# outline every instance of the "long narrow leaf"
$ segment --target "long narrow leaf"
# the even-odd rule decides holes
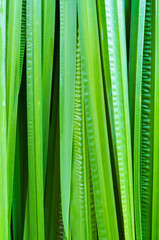
[[[141,118],[141,161],[141,213],[142,229],[142,233],[143,239],[150,239],[151,237],[152,201],[152,177],[153,155],[153,141],[154,127],[153,129],[154,121],[154,74],[155,76],[154,52],[155,48],[154,47],[155,42],[154,41],[154,33],[155,26],[154,22],[155,14],[154,1],[150,0],[146,0],[146,5],[145,19],[144,40],[143,56],[142,79],[142,95]]]
[[[7,162],[6,141],[6,110],[6,2],[5,0],[1,0],[0,3],[0,229],[1,239],[3,240],[8,239],[8,208],[7,189]]]
[[[11,221],[11,210],[12,202],[13,188],[14,166],[15,150],[16,136],[17,114],[18,104],[19,92],[21,83],[22,73],[23,62],[25,43],[25,28],[26,30],[25,21],[25,7],[26,3],[25,0],[19,0],[17,1],[11,0],[7,2],[7,49],[7,76],[6,83],[7,91],[6,89],[7,103],[7,167],[8,201],[8,219],[10,225]],[[10,231],[9,234],[10,236]]]
[[[37,0],[31,1],[27,0],[27,51],[26,49],[27,56],[27,114],[28,136],[28,183],[29,219],[30,239],[44,239],[44,206],[43,202],[44,198],[43,179],[43,153],[42,130],[42,70],[42,54],[41,50],[42,44],[42,35],[41,31],[42,11],[42,0]]]
[[[80,39],[81,49],[82,71],[84,91],[85,103],[86,118],[88,138],[88,143],[90,156],[91,168],[93,184],[93,189],[95,201],[95,205],[98,231],[99,239],[119,239],[118,232],[115,204],[113,192],[113,187],[108,142],[108,136],[107,131],[104,98],[102,74],[101,67],[99,45],[99,38],[98,33],[97,18],[96,5],[95,1],[87,1],[83,0],[78,2],[78,14]]]
[[[43,151],[44,171],[44,185],[45,183],[46,168],[47,162],[47,158],[48,142],[49,130],[50,110],[51,97],[52,81],[53,61],[54,44],[55,24],[55,18],[56,0],[46,0],[45,2],[44,0],[43,13],[43,19],[44,17],[43,24],[43,67],[42,65],[43,71],[42,86],[43,112],[42,116],[43,126]]]
[[[28,157],[27,148],[27,121],[26,100],[26,65],[24,62],[24,67],[21,86],[19,96],[18,110],[17,129],[17,136],[16,145],[14,175],[13,195],[12,212],[12,219],[13,235],[13,239],[22,239],[24,227],[25,207],[26,202],[27,184],[27,173],[28,175],[27,168]]]
[[[59,239],[59,236],[63,236],[64,228],[63,230],[63,225],[61,207],[60,184],[60,156],[59,152],[60,152],[59,129],[59,26],[57,23],[56,40],[55,38],[56,47],[54,57],[54,63],[53,80],[52,109],[51,118],[50,131],[48,147],[48,158],[46,179],[45,206],[45,239]],[[58,221],[60,217],[61,221]]]
[[[81,70],[81,55],[79,37],[78,33],[76,56],[76,77],[75,90],[74,113],[74,119],[73,142],[73,150],[72,173],[72,177],[71,200],[71,206],[70,210],[71,214],[71,230],[73,239],[89,239],[91,240],[94,234],[93,240],[97,238],[97,232],[95,237],[96,227],[96,218],[95,221],[95,225],[91,224],[91,217],[93,222],[95,217],[91,216],[90,203],[90,182],[91,180],[89,171],[89,167],[87,164],[87,170],[86,167],[87,161],[89,161],[88,155],[85,150],[86,143],[85,124],[84,98],[83,92],[83,88]],[[78,227],[79,231],[76,231]]]
[[[71,179],[72,151],[73,129],[73,114],[74,104],[75,82],[76,56],[76,23],[77,19],[76,14],[76,1],[72,0],[60,0],[60,166],[61,188],[62,210],[63,215],[64,227],[67,238],[69,234],[69,213],[70,199]]]
[[[122,208],[124,223],[124,231],[126,239],[135,239],[134,222],[133,194],[132,171],[131,141],[130,134],[129,110],[128,105],[128,84],[127,80],[126,43],[125,20],[123,12],[123,2],[114,0],[115,1],[107,1],[105,5],[106,13],[107,30],[108,38],[109,61],[110,63],[111,85],[111,89],[113,105],[114,122],[115,130],[117,153],[117,157],[119,173],[120,187],[121,198]]]
[[[159,1],[155,0],[155,91],[155,95],[154,100],[155,98],[154,111],[154,130],[155,128],[154,137],[154,152],[153,171],[153,196],[152,215],[152,239],[158,239],[159,237],[159,189],[159,182],[158,184],[159,177],[158,179],[159,173],[158,175],[159,167],[159,119]]]
[[[142,79],[142,71],[143,55],[144,31],[145,13],[146,1],[144,0],[140,0],[139,3],[139,19],[138,23],[137,40],[137,48],[136,77],[135,84],[136,82],[135,91],[135,104],[134,135],[134,192],[135,212],[135,222],[137,239],[142,239],[141,218],[141,195],[140,174],[140,158],[141,128],[141,109]]]

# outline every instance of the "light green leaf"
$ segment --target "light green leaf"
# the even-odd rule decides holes
[[[44,171],[44,186],[45,184],[45,180],[46,170],[47,160],[48,142],[49,130],[50,110],[51,97],[52,81],[53,60],[54,46],[55,25],[55,18],[56,0],[45,0],[43,3],[43,50],[42,71],[42,105],[43,110],[42,108],[43,134],[43,151]]]
[[[124,223],[124,233],[126,239],[135,239],[134,222],[133,192],[132,171],[131,141],[130,130],[129,114],[128,101],[128,90],[127,71],[126,42],[125,21],[125,17],[123,13],[123,2],[119,0],[119,1],[114,0],[112,1],[107,1],[105,4],[108,41],[108,46],[110,67],[111,85],[111,90],[113,105],[114,122],[115,130],[115,134],[117,153],[117,157],[119,173],[120,189],[122,208],[123,217]]]
[[[16,135],[16,130],[17,114],[18,102],[19,92],[22,74],[22,65],[24,53],[25,39],[25,29],[23,32],[23,26],[22,13],[22,0],[14,1],[16,0],[10,0],[7,4],[8,9],[7,10],[7,62],[6,71],[7,75],[6,82],[6,87],[7,119],[7,180],[8,188],[7,186],[8,192],[8,217],[9,225],[11,222],[11,212],[12,198],[13,188],[14,166],[15,151]]]
[[[62,210],[64,227],[66,235],[66,237],[70,237],[69,234],[69,214],[70,200],[71,178],[72,153],[73,128],[73,116],[74,104],[75,82],[76,56],[76,20],[77,22],[76,15],[76,1],[72,0],[60,0],[60,168],[61,188]]]
[[[146,1],[144,0],[140,0],[139,3],[138,21],[137,32],[137,36],[136,34],[137,40],[137,49],[134,49],[137,51],[136,60],[136,73],[134,83],[136,84],[135,87],[135,103],[134,124],[134,196],[135,218],[135,223],[137,239],[142,239],[141,218],[141,189],[140,177],[141,166],[140,158],[141,136],[141,97],[142,91],[141,93],[142,87],[142,70],[143,56],[144,34],[145,13]]]
[[[90,186],[91,182],[90,171],[90,167],[88,163],[89,161],[89,157],[85,148],[86,148],[87,134],[86,136],[85,120],[84,97],[82,80],[81,69],[81,55],[80,48],[79,35],[78,33],[76,56],[76,75],[75,90],[74,113],[74,117],[73,140],[73,149],[72,172],[71,205],[70,209],[71,215],[71,230],[73,239],[84,239],[82,240],[91,239],[96,239],[97,237],[96,224],[96,220],[92,214],[93,210],[93,203],[91,203],[91,190],[92,190]]]
[[[27,61],[27,118],[28,140],[28,196],[29,218],[29,227],[30,239],[44,239],[44,205],[43,172],[43,152],[42,129],[42,50],[42,33],[41,29],[42,19],[42,0],[32,0],[34,1],[27,0],[27,47],[26,51]]]
[[[4,0],[0,0],[0,235],[2,240],[4,240],[8,239],[8,225],[9,227],[8,218],[8,208],[7,189],[7,162],[6,141],[6,135],[7,127],[6,122],[7,124],[6,117],[6,1]]]
[[[103,85],[102,73],[100,55],[99,41],[97,20],[96,3],[94,0],[92,1],[78,0],[78,13],[79,29],[81,50],[82,70],[85,103],[86,119],[89,151],[93,184],[93,189],[95,202],[95,206],[97,222],[98,233],[99,239],[119,239],[118,232],[115,204],[114,198],[112,178],[110,162],[107,128],[106,123],[106,118],[104,98]]]

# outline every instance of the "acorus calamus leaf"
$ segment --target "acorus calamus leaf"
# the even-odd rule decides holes
[[[59,36],[58,32],[57,32],[55,42],[57,43],[56,46],[54,57],[53,81],[52,107],[51,114],[51,120],[49,140],[48,150],[47,169],[46,179],[45,206],[45,239],[62,239],[63,234],[64,230],[62,218],[61,202],[60,183],[60,151],[59,128],[59,43],[58,45],[59,40]],[[57,23],[57,30],[59,26]]]
[[[153,0],[147,0],[146,3],[145,21],[144,36],[143,60],[142,73],[142,94],[141,117],[141,175],[141,220],[142,234],[142,238],[146,240],[151,239],[152,210],[152,184],[153,150],[153,141],[154,127],[153,129],[154,121],[154,81],[155,69],[154,58],[155,54],[154,50],[155,50],[154,46],[155,42],[154,36],[155,22],[154,24],[155,12],[155,5]]]
[[[42,33],[41,29],[42,13],[42,0],[32,0],[34,1],[27,0],[27,24],[26,28],[27,38],[26,42],[27,42],[26,54],[27,60],[27,118],[28,140],[28,186],[27,205],[26,213],[27,215],[29,210],[29,238],[37,240],[40,239],[44,239],[44,202],[43,174],[43,153],[42,130],[42,50]]]
[[[96,2],[91,0],[78,0],[78,15],[79,31],[81,51],[82,74],[83,82],[85,103],[86,121],[88,140],[89,154],[90,158],[93,187],[96,214],[98,233],[99,239],[119,239],[117,223],[113,186],[111,170],[108,139],[106,122],[106,118],[102,76],[99,43]]]
[[[116,144],[117,158],[119,174],[120,189],[122,209],[124,224],[124,233],[126,239],[135,239],[134,220],[133,192],[132,171],[131,141],[130,128],[129,116],[128,99],[128,92],[127,67],[126,39],[125,24],[125,17],[123,11],[123,1],[110,0],[105,2],[106,19],[107,35],[108,40],[109,62],[110,66],[111,86],[111,90],[113,106],[114,122]]]
[[[96,220],[93,226],[94,217],[95,216],[91,215],[93,208],[91,201],[91,190],[90,186],[91,182],[90,171],[90,166],[86,163],[89,161],[89,157],[87,153],[86,146],[85,120],[84,99],[82,79],[81,70],[81,58],[79,36],[78,32],[76,55],[76,75],[75,90],[74,113],[74,117],[73,140],[73,149],[72,172],[72,177],[71,200],[71,204],[70,208],[71,216],[71,230],[73,239],[84,239],[82,240],[91,239],[97,239],[96,224]],[[96,231],[96,236],[94,235]]]
[[[135,214],[135,218],[136,236],[138,240],[142,239],[141,218],[141,184],[140,180],[141,174],[140,176],[141,171],[140,164],[141,163],[140,158],[141,128],[141,106],[142,84],[142,67],[143,59],[144,37],[144,32],[145,16],[146,0],[140,0],[138,4],[139,4],[137,32],[137,45],[137,49],[135,49],[137,54],[136,57],[136,73],[134,81],[135,85],[135,102],[134,123],[134,157],[134,200]]]
[[[24,223],[25,213],[26,198],[27,188],[27,180],[28,182],[27,175],[28,175],[27,168],[28,159],[27,144],[27,121],[26,100],[26,60],[24,60],[24,64],[22,78],[21,86],[19,96],[18,106],[17,127],[17,133],[16,146],[15,157],[14,178],[13,190],[12,215],[12,219],[13,239],[22,240],[23,238]]]
[[[0,53],[0,231],[1,239],[4,240],[8,239],[8,226],[10,226],[8,222],[8,212],[7,185],[7,162],[6,141],[6,130],[7,132],[6,125],[7,121],[6,120],[6,69],[6,20],[6,0],[0,0]]]
[[[13,0],[8,1],[7,28],[7,62],[6,66],[7,77],[6,81],[7,111],[7,167],[8,201],[8,220],[10,225],[11,217],[11,212],[12,198],[13,188],[14,166],[15,151],[16,135],[17,113],[18,104],[18,100],[22,73],[22,68],[23,64],[22,63],[24,54],[25,38],[25,18],[24,14],[25,10],[25,1],[19,0],[17,1]]]
[[[72,238],[75,239],[83,239],[83,240],[87,239],[86,230],[85,213],[85,209],[84,205],[85,201],[85,195],[84,191],[85,185],[84,179],[83,164],[84,160],[83,157],[83,120],[82,122],[83,116],[84,118],[82,109],[84,106],[82,100],[82,96],[81,67],[80,54],[79,33],[78,35],[77,41],[76,56],[76,73],[75,90],[74,109],[74,113],[73,136],[73,145],[72,162],[71,195],[70,211],[71,219],[71,226]],[[78,232],[77,230],[78,227]]]
[[[63,221],[66,237],[70,238],[70,234],[69,230],[70,228],[69,223],[70,219],[69,214],[70,200],[71,178],[72,153],[73,128],[73,114],[74,104],[75,82],[76,56],[76,23],[77,19],[76,12],[76,1],[72,0],[60,0],[60,173],[61,189],[62,209]]]
[[[152,239],[158,239],[159,237],[159,188],[159,0],[155,0],[155,88],[154,97],[155,101],[154,108],[154,130],[155,128],[154,137],[154,152],[153,171],[153,191],[152,218]]]
[[[56,1],[57,0],[48,0],[43,2],[43,51],[42,72],[43,75],[42,80],[42,104],[43,108],[42,111],[43,131],[43,155],[44,175],[44,187],[45,185],[45,180],[47,164],[48,141],[49,137],[49,129],[50,111],[51,99],[52,79],[53,64],[54,48],[55,24],[56,2]]]

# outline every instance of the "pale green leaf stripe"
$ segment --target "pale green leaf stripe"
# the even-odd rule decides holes
[[[94,240],[98,239],[97,238],[97,226],[95,209],[94,198],[93,188],[91,172],[90,162],[88,144],[88,139],[86,129],[86,121],[84,116],[83,123],[84,126],[83,131],[83,144],[84,150],[83,148],[84,167],[84,181],[86,182],[85,191],[85,203],[86,215],[87,233],[87,239]],[[83,108],[83,113],[85,117],[85,111]],[[83,100],[81,101],[84,101],[84,91],[83,94]]]
[[[155,95],[154,100],[155,98],[154,113],[154,130],[155,128],[154,137],[154,151],[153,170],[153,195],[152,214],[152,239],[159,239],[159,0],[155,0],[155,49]]]
[[[75,82],[76,56],[76,1],[72,0],[60,0],[60,165],[61,187],[62,211],[63,216],[63,220],[65,232],[67,237],[69,237],[69,213],[70,199],[71,177],[72,150],[73,128],[73,114],[74,104]]]
[[[132,145],[132,150],[133,152],[133,147],[134,141],[133,143],[134,135],[134,121],[135,103],[135,93],[136,79],[136,75],[137,57],[137,42],[138,26],[139,14],[135,14],[139,12],[139,0],[134,0],[132,1],[131,16],[131,29],[130,42],[129,61],[129,90],[128,88],[129,94],[129,102],[130,120],[131,131]]]
[[[28,135],[28,183],[29,219],[29,223],[30,239],[44,239],[44,211],[43,200],[44,196],[43,183],[43,157],[42,126],[42,61],[42,51],[41,53],[42,45],[42,35],[41,31],[42,11],[42,4],[41,0],[32,0],[34,1],[27,0],[27,113]]]
[[[107,24],[106,20],[105,1],[106,0],[97,0],[98,8],[98,18],[100,33],[100,39],[102,55],[102,63],[104,75],[104,86],[106,94],[106,98],[107,106],[109,106],[105,109],[108,110],[109,125],[108,128],[110,125],[110,139],[109,137],[110,144],[110,148],[111,162],[113,163],[113,167],[111,168],[115,171],[113,173],[115,177],[114,178],[114,185],[118,185],[115,191],[116,199],[116,205],[118,222],[120,222],[119,229],[119,235],[123,237],[124,232],[123,231],[123,221],[121,203],[120,189],[119,174],[118,166],[117,151],[116,142],[115,129],[114,122],[113,105],[111,89],[111,85],[110,66],[109,59],[108,42],[107,29],[106,24]]]
[[[142,239],[141,218],[141,195],[140,174],[140,156],[141,136],[141,101],[142,75],[143,55],[144,34],[145,13],[146,4],[146,0],[140,0],[139,3],[139,19],[138,23],[137,40],[137,50],[136,75],[136,79],[135,84],[136,82],[135,91],[135,109],[134,130],[134,200],[135,214],[135,218],[136,236],[138,240]]]
[[[84,114],[83,116],[84,111],[83,110],[84,104],[82,96],[82,92],[81,71],[81,62],[79,37],[79,33],[78,35],[77,41],[76,58],[76,74],[75,91],[74,110],[74,114],[73,137],[73,147],[72,160],[72,164],[71,199],[71,204],[70,208],[71,222],[71,226],[72,238],[75,239],[79,240],[81,239],[85,240],[87,239],[86,216],[87,213],[85,207],[86,196],[85,193],[86,184],[87,184],[84,180],[84,170],[83,139],[83,127],[84,127],[83,123]]]
[[[71,204],[71,226],[72,238],[79,239],[93,239],[93,240],[97,239],[97,233],[96,218],[95,213],[93,191],[89,157],[88,148],[86,129],[85,115],[84,102],[84,95],[82,78],[81,71],[81,55],[80,50],[79,35],[78,38],[76,53],[76,81],[75,86],[74,119],[74,123],[73,146],[73,164],[72,169]],[[76,231],[78,227],[79,231]]]
[[[19,134],[20,128],[19,124],[19,120],[17,117],[17,123],[16,140],[15,159],[14,169],[14,173],[13,190],[12,209],[12,219],[13,233],[14,239],[20,240],[21,238],[22,240],[22,228],[21,209],[21,185],[20,170],[20,139]]]
[[[43,102],[42,100],[43,106],[43,156],[43,160],[44,168],[43,172],[44,178],[44,186],[45,184],[46,167],[47,161],[47,157],[48,139],[49,127],[50,111],[51,89],[52,84],[53,56],[54,41],[55,19],[55,9],[56,5],[55,2],[57,1],[48,0],[50,1],[44,1],[43,26],[44,26],[43,37],[43,71],[42,90]],[[28,217],[29,211],[28,206],[28,193],[27,196],[27,201],[25,214],[24,235],[24,239],[27,239],[28,237],[29,232],[27,231],[28,227],[29,221],[27,220],[29,216]],[[49,17],[49,16],[51,16],[51,22]]]
[[[53,61],[54,44],[55,24],[55,18],[56,0],[45,0],[43,3],[43,55],[42,72],[43,76],[42,81],[42,99],[43,103],[42,108],[43,106],[42,112],[43,112],[42,116],[43,126],[43,152],[44,172],[44,186],[45,184],[45,180],[46,170],[47,160],[48,142],[49,130],[50,110],[51,97],[52,81]]]
[[[106,21],[105,0],[97,0],[98,8],[98,17],[100,32],[100,39],[102,54],[102,60],[104,75],[104,85],[106,89],[106,94],[108,105],[108,114],[110,121],[111,134],[112,140],[113,150],[114,160],[115,158],[117,180],[119,179],[117,159],[116,145],[115,134],[114,124],[113,105],[112,98],[110,88],[111,90],[111,83],[110,68],[109,57],[108,46],[108,42],[106,22]]]
[[[19,84],[21,77],[21,67],[20,63],[21,51],[21,30],[22,8],[22,0],[14,1],[16,0],[10,0],[8,7],[8,21],[7,44],[7,76],[6,85],[7,89],[6,93],[7,101],[7,173],[8,205],[8,220],[10,225],[11,215],[12,196],[13,188],[14,165],[15,152],[16,132],[17,111],[19,90],[20,84]]]
[[[124,231],[126,239],[135,239],[134,222],[133,192],[132,171],[131,141],[130,132],[129,112],[128,103],[128,93],[127,70],[126,46],[125,25],[125,17],[122,10],[123,8],[123,2],[114,0],[112,1],[110,0],[105,3],[106,15],[108,42],[109,56],[111,79],[111,86],[113,105],[114,122],[115,130],[117,153],[118,166],[119,172],[120,188],[122,207],[123,216],[124,222]]]
[[[114,172],[113,173],[115,177],[114,178],[114,185],[118,185],[115,191],[116,198],[116,202],[117,214],[118,222],[120,222],[119,227],[119,233],[120,237],[123,237],[124,233],[123,225],[122,206],[121,201],[120,190],[119,171],[117,153],[117,145],[116,138],[114,121],[113,104],[112,94],[111,87],[111,75],[110,71],[109,52],[108,45],[107,24],[106,17],[105,4],[105,0],[99,0],[97,1],[98,5],[98,15],[99,21],[100,35],[100,39],[102,54],[102,60],[104,76],[104,85],[105,85],[108,109],[108,113],[110,124],[111,135],[110,136],[112,140],[112,146],[110,143],[110,152],[112,160],[111,160],[113,164],[114,168]]]
[[[8,208],[7,189],[7,163],[6,142],[6,0],[0,0],[0,239],[4,240],[8,239]]]
[[[33,22],[32,10],[33,6],[31,1],[27,0],[27,4],[26,9],[27,9],[26,28],[26,47],[27,69],[27,115],[28,147],[28,190],[27,194],[26,211],[25,218],[24,237],[25,240],[25,233],[26,228],[30,230],[26,232],[27,236],[28,235],[27,239],[30,238],[31,240],[34,236],[34,239],[37,240],[38,239],[37,220],[36,196],[36,185],[35,164],[35,154],[34,137],[35,139],[34,132],[34,110],[33,103],[34,99],[33,94],[33,38],[32,34],[33,30],[32,22]],[[29,227],[28,225],[27,223],[29,223]],[[31,215],[29,213],[30,211]]]
[[[96,2],[91,0],[78,0],[78,14],[79,28],[81,51],[82,73],[84,90],[85,102],[86,118],[89,150],[94,193],[96,214],[97,220],[98,233],[99,239],[119,239],[117,222],[115,204],[113,189],[112,176],[111,171],[109,149],[106,121],[103,87],[102,71],[101,68],[100,55],[98,31],[97,18],[96,6]]]
[[[97,238],[97,226],[95,209],[94,198],[93,188],[92,181],[91,170],[89,154],[88,143],[87,129],[86,122],[86,118],[84,101],[84,97],[83,80],[82,81],[82,112],[83,116],[82,121],[83,127],[82,131],[83,137],[82,145],[83,143],[83,166],[85,189],[85,209],[86,225],[87,239],[94,240],[98,239]]]

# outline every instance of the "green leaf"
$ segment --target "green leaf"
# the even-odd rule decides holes
[[[138,23],[137,36],[136,34],[137,40],[137,49],[134,49],[137,51],[136,60],[136,67],[135,84],[135,105],[134,126],[134,196],[135,218],[135,223],[137,239],[142,239],[141,218],[141,197],[140,170],[141,172],[140,167],[141,167],[140,163],[140,158],[141,136],[141,109],[142,79],[142,71],[143,55],[144,35],[144,31],[145,13],[146,1],[144,0],[140,0],[139,2]]]
[[[93,205],[91,202],[91,190],[92,190],[90,186],[91,182],[90,171],[90,165],[86,162],[89,162],[89,158],[86,150],[86,146],[87,136],[85,132],[86,131],[85,124],[84,96],[83,89],[81,70],[81,57],[80,48],[79,35],[78,33],[76,56],[76,75],[75,90],[74,113],[74,117],[73,140],[73,150],[72,171],[71,204],[70,208],[71,218],[71,230],[73,239],[96,239],[97,237],[96,224],[96,220],[92,214]],[[90,210],[90,203],[91,204],[92,208]]]
[[[135,239],[134,222],[133,192],[132,173],[132,164],[131,147],[130,124],[129,119],[128,96],[127,64],[126,51],[126,45],[125,22],[125,17],[123,13],[123,2],[114,0],[112,1],[108,1],[105,3],[106,15],[106,21],[108,41],[108,46],[110,67],[111,83],[111,90],[113,105],[114,122],[115,130],[116,148],[119,173],[120,189],[122,208],[123,217],[124,223],[124,233],[126,239]]]
[[[78,13],[79,29],[81,50],[82,70],[85,103],[86,119],[87,130],[90,161],[91,165],[91,169],[93,184],[93,189],[95,202],[95,206],[97,222],[98,233],[99,239],[119,239],[116,215],[115,203],[113,189],[112,176],[111,171],[109,150],[107,129],[105,108],[103,86],[102,71],[101,67],[100,54],[98,30],[97,20],[96,3],[95,1],[89,0],[87,1],[83,0],[78,2]]]
[[[127,55],[129,55],[129,51],[130,37],[130,28],[131,12],[132,0],[125,0],[125,18],[126,34],[127,50]]]
[[[14,177],[13,194],[12,213],[13,235],[14,239],[18,240],[19,239],[23,239],[24,220],[25,214],[26,197],[27,189],[27,173],[28,175],[27,168],[28,159],[27,144],[27,121],[26,100],[26,71],[25,66],[26,68],[25,59],[21,86],[19,96],[18,109],[17,130],[16,147],[15,156]]]
[[[119,179],[118,168],[117,160],[116,143],[115,134],[114,123],[113,104],[111,90],[111,82],[110,67],[109,56],[108,45],[107,26],[106,17],[105,4],[105,0],[97,0],[98,6],[98,18],[100,33],[100,41],[102,53],[102,63],[104,75],[104,86],[106,90],[106,98],[108,105],[108,114],[110,121],[111,135],[112,139],[113,153],[115,160],[116,167],[116,171],[117,179]]]
[[[6,142],[6,135],[7,127],[6,122],[7,124],[6,117],[6,1],[4,0],[0,0],[0,235],[2,240],[8,239],[8,225],[9,227],[8,218],[8,209],[7,188],[7,161]]]
[[[62,221],[58,222],[59,215],[59,211],[56,209],[59,209],[61,204],[60,195],[60,158],[59,151],[60,153],[59,142],[59,117],[57,116],[56,120],[53,120],[51,125],[50,132],[48,158],[48,165],[46,183],[45,205],[45,239],[60,239],[59,235],[60,236],[63,235],[63,223]]]
[[[60,145],[59,134],[60,136],[59,129],[59,28],[58,30],[59,25],[57,23],[57,32],[55,41],[56,47],[54,57],[54,62],[53,83],[52,106],[51,117],[51,121],[49,134],[48,153],[46,181],[45,194],[45,239],[61,239],[64,230],[62,218],[61,202],[60,187]]]
[[[133,2],[132,0],[131,17],[131,28],[130,43],[129,62],[129,100],[130,118],[131,133],[132,143],[132,150],[133,152],[134,136],[134,121],[135,103],[135,93],[136,79],[136,75],[137,57],[137,52],[138,30],[139,12],[139,0],[134,0]]]
[[[158,191],[159,185],[158,181],[159,161],[159,1],[155,0],[155,88],[154,97],[155,101],[154,106],[154,151],[153,170],[153,195],[152,214],[152,239],[158,239],[159,237],[159,189]]]
[[[25,8],[25,0],[22,4],[22,0],[14,1],[16,0],[10,0],[7,6],[8,7],[7,12],[7,62],[6,71],[7,75],[6,82],[7,116],[7,180],[8,188],[7,186],[8,192],[8,220],[10,225],[11,217],[11,212],[12,198],[13,188],[14,166],[15,151],[16,135],[16,130],[17,114],[18,102],[19,92],[22,74],[22,65],[24,53],[25,39],[25,18],[22,17],[23,8]]]
[[[22,228],[21,209],[22,211],[21,202],[21,183],[20,172],[21,174],[20,167],[20,149],[19,142],[20,144],[19,137],[19,123],[17,118],[17,126],[16,143],[15,157],[14,174],[13,191],[12,209],[12,215],[13,229],[13,233],[14,239],[22,239]]]
[[[146,5],[145,19],[144,40],[143,56],[142,77],[142,94],[141,117],[141,147],[140,151],[141,157],[141,215],[142,233],[143,239],[151,239],[152,210],[152,182],[153,174],[152,170],[153,162],[153,150],[154,120],[154,91],[155,63],[154,65],[155,50],[154,46],[155,42],[154,35],[155,37],[155,21],[154,23],[155,15],[155,6],[154,1],[150,0],[146,0]]]
[[[66,237],[69,237],[69,215],[70,199],[71,179],[72,151],[73,129],[73,114],[74,104],[75,82],[76,56],[76,20],[77,22],[76,15],[76,1],[72,0],[60,0],[60,165],[61,187],[62,211],[63,216],[63,220]]]
[[[27,61],[27,118],[28,140],[28,197],[29,217],[30,239],[44,239],[44,205],[43,200],[44,200],[43,177],[43,153],[42,130],[42,50],[42,33],[41,29],[42,19],[42,0],[32,0],[34,1],[27,0],[27,47],[26,51]]]
[[[88,146],[88,138],[86,130],[86,119],[83,124],[84,124],[83,135],[85,135],[84,140],[83,138],[84,152],[84,160],[85,158],[84,165],[84,178],[86,183],[85,190],[85,207],[86,215],[87,239],[97,240],[97,226],[95,208],[94,197],[92,179],[91,170],[89,153]]]
[[[44,186],[45,184],[45,180],[46,170],[47,160],[48,142],[49,130],[50,110],[51,97],[52,81],[53,60],[54,46],[55,25],[55,18],[56,0],[47,0],[43,2],[43,50],[42,71],[43,75],[42,80],[42,108],[43,116],[42,114],[43,128],[43,151],[44,171]]]
[[[114,191],[116,203],[117,215],[118,222],[120,222],[119,227],[119,232],[120,238],[124,238],[123,219],[121,200],[120,190],[119,171],[117,153],[117,147],[114,120],[113,105],[111,79],[110,66],[109,57],[108,40],[107,25],[106,16],[105,5],[105,1],[103,0],[97,1],[98,5],[98,18],[100,33],[100,39],[102,55],[102,64],[104,76],[104,84],[106,95],[106,100],[107,104],[106,111],[108,112],[108,116],[109,118],[107,119],[108,123],[108,132],[110,148],[111,161],[112,165],[113,181],[115,186]]]

